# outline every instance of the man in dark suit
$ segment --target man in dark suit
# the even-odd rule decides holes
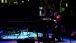
[[[59,39],[58,40],[58,41],[62,41],[60,39],[61,31],[61,27],[62,21],[61,23],[62,19],[62,15],[60,15],[57,11],[55,17],[56,19],[55,23],[55,27],[52,37],[52,38],[55,42],[55,38]]]

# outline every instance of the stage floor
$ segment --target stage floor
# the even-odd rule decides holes
[[[2,35],[2,39],[20,39],[31,38],[37,37],[37,33],[35,32],[22,32],[19,34],[13,34],[8,36],[6,35]],[[42,37],[43,36],[42,33],[38,33],[38,37]]]
[[[3,34],[2,39],[19,39],[32,38],[37,37],[37,33],[33,32],[23,32],[22,34],[21,32],[19,36],[19,34],[15,34],[15,37],[14,35],[8,36],[4,35]],[[71,38],[64,37],[60,36],[60,37],[63,42],[57,42],[55,43],[63,43],[64,42],[65,43],[71,43],[69,42],[74,43],[76,43],[76,40]],[[42,33],[38,33],[38,37],[43,37],[43,34]],[[48,34],[49,38],[52,38],[52,33],[50,33]],[[55,40],[57,40],[56,37]],[[35,43],[37,43],[36,41]]]

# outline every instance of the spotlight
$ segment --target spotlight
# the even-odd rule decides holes
[[[30,0],[28,0],[28,1],[29,1]]]
[[[24,1],[21,2],[24,3]]]

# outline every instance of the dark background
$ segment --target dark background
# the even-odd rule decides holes
[[[1,7],[0,10],[0,19],[18,19],[22,18],[22,19],[27,17],[28,18],[34,18],[32,17],[37,18],[39,10],[38,12],[39,4],[40,3],[36,0],[37,1],[33,0],[28,1],[30,2],[26,1],[25,2],[24,4],[15,6],[16,5],[8,6],[6,5],[8,4],[3,4],[4,7]]]
[[[10,6],[8,7],[7,4],[0,4],[0,5],[3,5],[4,7],[0,7],[0,21],[4,21],[5,19],[24,19],[25,20],[26,19],[26,22],[30,18],[30,20],[34,20],[34,21],[36,20],[37,21],[38,20],[39,21],[38,19],[39,19],[39,16],[38,15],[39,15],[39,4],[40,3],[39,0],[30,0],[29,2],[25,0],[25,3],[23,5],[17,5],[17,6],[14,6],[14,5],[13,6]],[[68,4],[69,4],[69,6],[65,12],[68,12],[66,14],[65,20],[64,20],[66,23],[65,25],[69,28],[72,27],[72,28],[76,28],[75,24],[76,24],[76,21],[75,21],[76,19],[75,18],[76,18],[76,13],[75,10],[76,10],[76,6],[75,6],[76,4],[74,0],[72,1],[69,0]],[[0,24],[2,25],[3,22],[0,22]],[[72,10],[72,14],[69,11]],[[53,0],[53,2],[55,3],[54,1],[56,0]],[[6,23],[6,25],[10,23]],[[18,0],[20,2],[20,0]],[[65,14],[65,13],[62,13]],[[71,9],[69,10],[69,9]],[[49,1],[48,1],[49,2]],[[26,18],[27,18],[27,19]],[[5,24],[5,23],[4,23]],[[13,23],[12,23],[13,24]],[[15,23],[14,23],[15,24]],[[26,24],[26,23],[25,24]],[[33,24],[32,25],[33,25]]]

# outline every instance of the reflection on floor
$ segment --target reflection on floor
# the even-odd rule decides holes
[[[19,35],[20,34],[15,34],[15,37],[14,35],[8,36],[5,35],[1,37],[4,39],[21,39],[33,37],[37,37],[37,34],[34,32],[30,32],[26,33],[28,32],[24,32],[22,33]],[[55,43],[63,43],[64,42],[65,43],[71,43],[69,42],[73,43],[76,43],[76,40],[74,39],[69,38],[65,37],[61,37],[63,36],[60,37],[63,42],[57,42]],[[44,35],[42,33],[38,33],[38,36],[41,37]],[[49,34],[49,38],[52,38],[52,34]],[[37,43],[37,42],[38,41],[34,42]],[[55,40],[56,40],[56,39],[55,38]]]
[[[17,41],[0,41],[0,43],[17,43]]]
[[[8,36],[4,35],[3,34],[2,39],[23,39],[33,37],[37,37],[37,34],[33,32],[23,32],[21,33],[19,34],[21,35],[17,34]],[[38,33],[38,37],[42,37],[43,36],[42,33]]]
[[[64,42],[67,43],[65,42],[69,43],[72,42],[72,43],[76,43],[76,40],[74,39],[69,38],[65,37],[60,36],[62,37],[59,38]],[[52,34],[49,34],[49,38],[52,38]]]
[[[76,43],[76,42],[55,42],[58,43]]]

